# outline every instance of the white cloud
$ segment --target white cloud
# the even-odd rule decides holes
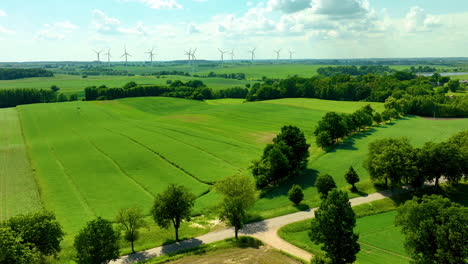
[[[100,34],[105,35],[148,35],[150,30],[149,28],[145,26],[143,22],[137,22],[136,26],[130,27],[123,27],[119,19],[110,17],[100,10],[92,10],[93,15],[92,26],[93,30]]]
[[[62,22],[57,22],[50,24],[44,24],[42,29],[38,31],[35,37],[37,39],[38,39],[61,40],[66,39],[71,33],[77,29],[79,27],[75,25],[68,21],[60,21]]]
[[[369,4],[368,0],[313,0],[313,10],[315,14],[319,14],[328,16],[336,19],[343,18],[343,19],[350,18],[355,18],[360,17],[364,15],[369,12]]]
[[[11,30],[0,25],[0,34],[11,34],[15,33],[15,32]]]
[[[147,5],[151,8],[154,9],[179,9],[183,8],[183,6],[174,0],[124,0],[126,1],[139,2],[143,3]]]
[[[269,0],[267,4],[268,9],[272,11],[280,11],[286,13],[292,13],[300,11],[310,7],[311,5],[311,0]]]
[[[195,25],[190,23],[190,24],[187,25],[186,29],[186,33],[189,34],[200,33],[200,29]]]
[[[7,13],[3,10],[0,9],[0,17],[7,16]]]
[[[411,32],[426,31],[431,29],[440,25],[440,18],[435,16],[429,15],[422,8],[415,6],[410,9],[410,10],[406,15],[404,23],[407,32]]]

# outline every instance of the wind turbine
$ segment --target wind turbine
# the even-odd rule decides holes
[[[194,49],[194,50],[190,52],[191,60],[193,61],[192,64],[192,72],[196,71],[195,70],[196,62],[196,58],[195,54],[197,50],[197,48]]]
[[[192,51],[190,48],[187,52],[186,50],[184,54],[188,56],[188,63],[190,66],[191,62],[192,56]]]
[[[253,60],[254,62],[256,48],[252,49],[254,50],[247,51],[251,54],[251,62],[253,65]]]
[[[107,56],[107,59],[109,67],[110,67],[110,60],[111,56],[110,49],[108,49],[107,53],[103,54],[103,55]]]
[[[290,50],[289,49],[289,55],[290,53],[289,59],[291,63],[292,61],[292,55],[296,53],[294,52]]]
[[[224,65],[224,54],[229,53],[228,51],[222,51],[222,50],[218,48],[219,51],[221,55],[221,64],[222,64],[221,66],[223,69]]]
[[[100,50],[99,52],[95,50],[92,50],[96,53],[97,57],[97,61],[99,64],[100,60],[100,54],[101,54],[103,50]]]
[[[233,48],[229,54],[231,55],[231,59],[232,63],[234,63],[234,59],[235,53],[234,55],[234,50]]]
[[[278,50],[273,52],[277,53],[276,54],[276,59],[277,63],[279,60],[281,49]]]
[[[154,50],[154,48],[152,48],[152,49],[144,53],[149,54],[151,65],[153,64],[153,59],[155,55]]]
[[[125,57],[125,66],[127,66],[128,58],[128,56],[133,56],[131,55],[128,53],[127,54],[126,46],[124,46],[124,53],[121,57],[121,58],[124,57]]]

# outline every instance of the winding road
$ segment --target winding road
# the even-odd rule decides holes
[[[258,222],[247,224],[240,232],[240,234],[254,237],[262,241],[272,247],[307,261],[311,260],[312,254],[297,247],[280,238],[277,233],[280,228],[288,224],[314,217],[314,213],[317,208],[307,210],[277,217]],[[145,260],[186,249],[192,248],[204,244],[211,243],[235,236],[233,228],[228,228],[223,230],[209,233],[187,240],[176,243],[150,249],[121,257],[115,261],[111,261],[112,264],[127,264]],[[351,206],[359,205],[386,198],[395,194],[388,190],[350,199]]]

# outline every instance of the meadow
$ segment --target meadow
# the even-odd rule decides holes
[[[259,199],[249,213],[252,221],[293,212],[318,205],[319,201],[314,182],[318,173],[330,173],[343,191],[350,189],[343,177],[350,164],[354,166],[361,179],[357,186],[361,194],[374,192],[375,188],[362,164],[367,154],[367,145],[374,140],[385,137],[407,136],[417,147],[430,140],[440,141],[461,130],[468,128],[467,120],[432,120],[415,117],[407,117],[382,126],[371,128],[346,140],[328,153],[315,146],[313,132],[316,122],[328,111],[351,113],[363,106],[363,102],[339,102],[314,99],[286,99],[249,103],[244,103],[242,99],[230,99],[199,101],[171,98],[148,97],[144,98],[128,98],[119,100],[86,102],[81,101],[62,103],[25,105],[10,109],[0,109],[1,123],[16,117],[17,126],[9,126],[11,136],[4,136],[5,140],[0,143],[0,149],[6,149],[12,145],[19,145],[24,157],[30,157],[21,163],[25,171],[24,177],[30,184],[24,184],[19,177],[5,177],[19,172],[19,165],[12,164],[8,174],[1,174],[2,181],[10,181],[8,185],[41,196],[28,196],[35,203],[55,212],[67,234],[64,247],[70,247],[73,236],[89,220],[97,216],[113,219],[118,209],[137,205],[148,212],[155,195],[173,183],[187,185],[197,197],[194,213],[196,223],[203,223],[201,228],[188,224],[182,233],[184,237],[194,236],[210,231],[209,219],[217,217],[214,210],[218,200],[217,194],[212,191],[212,184],[227,176],[237,174],[249,174],[248,168],[252,160],[259,158],[263,149],[279,131],[282,126],[288,124],[299,126],[304,132],[309,143],[311,155],[306,173]],[[171,231],[163,232],[153,224],[149,230],[143,230],[142,239],[135,244],[138,250],[166,243],[172,236]],[[293,207],[287,197],[286,192],[294,182],[303,186],[305,195],[303,207]],[[2,200],[1,207],[10,206],[21,212],[30,210],[22,198],[8,195],[8,201]],[[382,110],[382,103],[371,103],[375,109]],[[4,159],[21,160],[15,156],[4,155]],[[359,195],[351,192],[351,197]]]

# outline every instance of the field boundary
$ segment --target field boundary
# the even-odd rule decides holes
[[[402,255],[392,251],[388,250],[375,246],[362,242],[358,241],[358,243],[369,247],[383,252],[397,256],[404,258],[408,260],[412,260],[412,258]]]

